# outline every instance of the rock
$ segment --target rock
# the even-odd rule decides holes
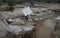
[[[32,25],[28,26],[21,26],[19,27],[25,31],[31,31],[36,27],[34,26],[30,26]]]
[[[8,19],[8,22],[12,22],[13,20],[12,19]]]
[[[34,21],[43,20],[44,18],[38,14],[36,15],[32,15],[31,17],[32,21]]]
[[[54,19],[56,20],[60,20],[60,16],[59,16]]]
[[[1,20],[0,21],[0,37],[6,36],[7,32],[6,30],[6,26],[4,22]]]
[[[31,31],[36,27],[34,26],[29,25],[31,26],[22,26],[14,25],[10,25],[8,26],[7,27],[7,31],[10,32],[14,33],[15,34],[19,34],[20,32],[27,31]]]
[[[12,37],[17,38],[27,37],[31,36],[30,35],[33,31],[35,27],[36,26],[22,26],[14,25],[10,25],[7,27],[7,31],[11,33],[8,33],[9,36],[7,37],[11,38],[9,37],[14,38]],[[11,35],[12,35],[12,36],[11,37]]]
[[[19,18],[14,18],[16,19],[8,19],[8,22],[12,22],[10,23],[16,25],[22,25],[20,24],[24,25],[25,25],[25,24],[24,20],[23,20]]]
[[[23,31],[20,27],[21,26],[14,25],[11,25],[7,26],[7,31],[12,33],[16,35],[17,35]]]

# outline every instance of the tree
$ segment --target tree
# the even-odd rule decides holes
[[[14,3],[19,4],[23,3],[22,2],[22,0],[14,0]]]
[[[0,4],[1,3],[4,1],[0,0]]]
[[[6,0],[6,2],[7,2],[9,7],[8,10],[10,10],[12,12],[14,8],[12,7],[16,4],[14,4],[14,0]]]

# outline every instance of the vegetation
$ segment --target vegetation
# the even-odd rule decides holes
[[[2,3],[6,3],[10,4],[11,2],[11,5],[18,4],[20,4],[24,2],[24,1],[28,1],[26,2],[30,1],[30,2],[32,6],[34,1],[40,2],[51,3],[60,3],[60,0],[4,0],[0,0],[0,5]]]
[[[59,2],[60,4],[60,0],[0,0],[0,3],[6,3],[10,2],[13,3],[11,2],[18,4],[19,4],[25,1],[31,1],[34,2],[32,1],[43,2],[51,2],[49,3],[55,2]]]
[[[25,2],[29,2],[33,7],[34,1],[38,2],[42,3],[40,2],[51,3],[60,3],[60,0],[0,0],[0,4],[1,6],[4,2],[5,5],[5,3],[9,6],[8,9],[8,10],[12,10],[11,11],[15,8],[12,7],[16,4],[20,4]]]
[[[10,7],[7,7],[8,10],[13,11],[14,8],[12,7],[16,4],[21,4],[22,2],[22,0],[0,0],[0,4],[1,6],[4,2],[5,3]],[[2,10],[4,10],[3,8]]]

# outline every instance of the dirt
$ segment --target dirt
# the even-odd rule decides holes
[[[51,31],[52,32],[53,32],[55,27],[55,23],[53,23],[54,21],[50,19],[47,19],[49,20],[37,22],[36,29],[35,30],[35,34],[34,38],[50,38]]]

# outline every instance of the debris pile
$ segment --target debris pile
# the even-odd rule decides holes
[[[33,12],[33,13],[30,14],[30,16],[31,18],[28,19],[29,16],[24,16],[23,13],[21,11],[16,13],[16,12],[13,12],[11,13],[11,12],[3,12],[3,13],[0,13],[2,15],[0,16],[0,34],[1,36],[0,36],[2,38],[4,36],[5,38],[23,38],[26,37],[26,38],[29,38],[31,36],[31,34],[33,34],[33,32],[36,29],[37,31],[38,32],[37,35],[38,35],[38,33],[40,34],[41,33],[41,35],[45,36],[47,38],[47,36],[49,37],[49,33],[51,33],[51,30],[54,30],[54,26],[56,25],[54,23],[52,24],[52,22],[55,22],[53,21],[54,13],[53,14],[52,11],[46,8],[41,8],[40,10],[39,8],[31,8]],[[45,21],[39,24],[38,27],[37,24],[38,24],[37,22],[39,21]],[[45,36],[43,33],[45,33],[46,34],[47,33],[47,36]],[[32,19],[32,21],[28,21]],[[44,25],[41,25],[43,23]],[[41,28],[40,26],[42,26]],[[37,29],[39,29],[38,31]],[[41,36],[41,38],[43,37]],[[42,32],[45,31],[45,32]],[[52,25],[54,25],[52,26]],[[42,30],[44,30],[42,31]],[[41,32],[39,33],[39,32]],[[22,8],[21,8],[22,9]],[[48,23],[48,24],[47,24]],[[51,24],[51,25],[50,24]],[[37,28],[36,28],[37,27]],[[40,30],[40,31],[39,31]],[[39,31],[39,32],[38,32]]]
[[[28,17],[21,14],[19,13],[21,12],[15,13],[17,12],[10,13],[12,12],[5,12],[1,13],[0,11],[0,38],[4,38],[2,37],[7,38],[20,38],[27,37],[24,35],[29,34],[26,36],[28,36],[32,33],[35,28],[35,26],[32,26],[35,24],[32,22],[28,21]]]

